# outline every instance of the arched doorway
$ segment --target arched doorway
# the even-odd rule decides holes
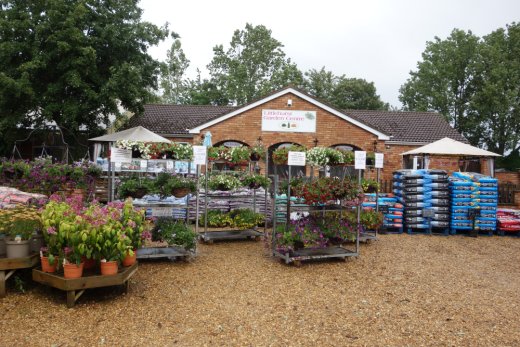
[[[213,147],[219,147],[221,146],[229,148],[244,146],[245,147],[249,147],[249,145],[248,144],[241,141],[235,140],[223,140],[225,141],[221,141],[214,144]],[[232,171],[236,170],[236,167],[227,163],[214,163],[212,168],[215,170],[222,171]]]
[[[278,148],[289,147],[293,145],[298,145],[300,144],[289,142],[283,142],[281,143],[274,144],[268,148],[268,174],[271,175],[275,174],[279,175],[280,179],[287,179],[289,175],[289,165],[274,165],[272,158],[272,153]],[[306,172],[306,168],[299,166],[292,166],[291,169],[291,177],[300,177],[305,176]]]
[[[338,177],[342,179],[346,177],[357,177],[357,173],[353,166],[333,166],[328,170],[330,170],[328,174],[332,177]],[[336,144],[329,147],[339,150],[346,151],[351,151],[353,152],[357,150],[362,150],[358,147],[350,144]]]

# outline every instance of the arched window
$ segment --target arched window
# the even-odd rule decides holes
[[[224,140],[226,141],[221,141],[213,145],[215,147],[222,146],[232,148],[230,147],[235,147],[244,146],[249,147],[249,145],[243,142],[236,140]]]
[[[353,166],[333,166],[328,170],[330,170],[328,174],[332,177],[340,177],[338,178],[350,177],[352,178],[357,177],[357,173]],[[352,151],[361,150],[360,148],[354,145],[348,144],[338,144],[330,146],[332,148],[345,151]]]
[[[297,145],[301,146],[300,144],[291,142],[283,142],[274,144],[268,148],[268,174],[275,174],[279,175],[282,180],[288,178],[289,172],[289,165],[274,165],[272,158],[272,154],[276,149],[289,147],[293,145]],[[305,171],[305,167],[299,167],[293,166],[295,167],[291,167],[291,177],[305,176],[306,172]]]

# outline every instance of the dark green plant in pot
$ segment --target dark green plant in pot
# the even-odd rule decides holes
[[[265,189],[270,186],[271,182],[271,180],[263,175],[253,174],[248,174],[242,178],[242,181],[243,185],[253,189],[257,189],[261,187]]]
[[[196,233],[192,229],[192,228],[183,222],[175,220],[171,218],[158,218],[155,224],[155,227],[152,232],[152,239],[158,241],[165,241],[169,246],[174,245],[182,247],[187,250],[191,250],[195,248],[196,242]]]
[[[178,175],[171,175],[166,181],[160,188],[161,194],[163,196],[169,196],[173,195],[177,198],[181,198],[185,196],[190,193],[196,192],[196,179],[189,177],[185,177]]]
[[[118,189],[118,193],[121,198],[131,197],[136,198],[142,198],[144,195],[152,193],[155,191],[155,186],[153,180],[146,178],[134,177],[130,177],[132,178],[123,179]]]

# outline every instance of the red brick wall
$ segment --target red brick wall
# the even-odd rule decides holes
[[[439,169],[448,171],[448,174],[452,174],[454,172],[459,171],[459,161],[460,157],[450,156],[430,156],[430,160],[429,167],[431,169]]]
[[[495,175],[497,179],[498,179],[500,183],[510,183],[516,185],[520,185],[520,172],[496,172]]]

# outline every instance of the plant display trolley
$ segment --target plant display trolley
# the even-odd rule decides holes
[[[215,241],[244,240],[259,240],[261,236],[266,233],[267,224],[268,194],[267,189],[263,189],[263,194],[257,194],[258,189],[254,187],[250,189],[248,194],[235,195],[231,192],[219,193],[213,192],[208,189],[208,179],[205,180],[204,201],[204,205],[203,209],[204,217],[204,225],[203,232],[199,234],[199,238],[204,242],[211,243]],[[251,228],[231,230],[208,230],[208,213],[210,209],[208,205],[210,200],[226,200],[230,201],[235,200],[252,200],[252,203],[247,203],[243,204],[246,208],[250,208],[256,213],[258,206],[259,198],[263,200],[266,218],[264,220],[264,231],[263,233],[258,230],[256,226]],[[212,166],[212,164],[216,162],[212,162],[206,166],[205,176],[208,177],[208,166]],[[220,171],[220,173],[228,174],[232,173],[232,171]],[[249,163],[249,172],[254,167]]]
[[[0,298],[5,297],[6,295],[6,282],[16,271],[16,270],[35,267],[39,260],[39,255],[35,253],[27,257],[19,258],[8,258],[0,257]]]
[[[75,304],[75,303],[84,292],[87,289],[112,286],[123,285],[126,293],[128,290],[128,280],[134,275],[138,268],[138,264],[136,261],[132,266],[120,268],[118,274],[107,276],[85,273],[83,277],[72,279],[66,279],[61,275],[54,273],[47,273],[40,270],[42,269],[33,269],[32,274],[32,279],[37,282],[65,291],[67,294],[67,307],[72,308]]]
[[[304,204],[296,198],[290,196],[290,184],[287,196],[273,200],[273,230],[271,236],[272,255],[279,258],[287,264],[293,264],[300,267],[302,261],[333,258],[345,260],[350,257],[355,257],[359,256],[359,244],[360,238],[358,225],[352,228],[351,240],[347,247],[345,240],[336,240],[338,244],[320,244],[320,238],[323,237],[322,230],[316,230],[314,226],[310,228],[310,233],[319,233],[315,236],[318,247],[304,247],[289,249],[282,249],[281,243],[285,235],[290,235],[290,224],[295,222],[293,218],[297,213],[296,220],[301,217],[301,223],[295,227],[305,227],[306,222],[303,218],[312,214],[317,215],[319,220],[320,215],[324,218],[327,214],[332,213],[336,215],[341,219],[351,206],[347,206],[344,201],[331,205],[314,206]],[[274,191],[278,192],[279,180],[278,175],[273,175]],[[321,224],[322,228],[328,225]],[[279,231],[286,234],[277,233]]]

